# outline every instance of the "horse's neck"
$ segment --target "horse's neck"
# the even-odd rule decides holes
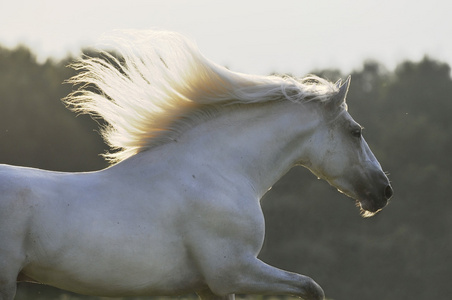
[[[274,183],[278,180],[295,164],[305,159],[304,155],[305,141],[312,133],[320,121],[313,105],[277,102],[262,104],[249,104],[238,107],[233,106],[226,108],[217,116],[201,123],[189,129],[174,141],[140,153],[118,165],[123,171],[137,172],[139,168],[142,175],[148,172],[152,173],[156,170],[166,169],[191,168],[187,172],[198,170],[204,167],[218,172],[221,177],[233,184],[251,186],[256,197],[262,197]]]
[[[245,178],[252,186],[259,198],[296,163],[303,157],[303,142],[312,132],[319,121],[313,112],[312,106],[292,103],[276,102],[229,109],[219,117],[212,119],[193,128],[181,137],[181,141],[191,159],[198,160],[198,165],[208,164],[221,172],[222,176],[230,176],[231,180],[238,181],[238,178]]]

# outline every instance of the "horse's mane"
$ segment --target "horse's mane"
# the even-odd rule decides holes
[[[112,39],[116,55],[103,51],[98,58],[84,57],[72,66],[81,72],[68,81],[81,87],[63,100],[76,112],[91,114],[94,118],[99,117],[106,121],[107,125],[103,126],[101,134],[107,143],[114,151],[105,155],[111,162],[118,162],[155,145],[163,143],[194,121],[193,114],[199,119],[208,117],[209,113],[199,113],[205,111],[212,111],[212,107],[240,104],[260,103],[284,99],[296,102],[311,100],[327,101],[339,90],[334,84],[312,75],[298,80],[290,77],[249,75],[233,72],[206,59],[192,42],[177,33],[161,31],[136,31],[132,32],[122,32]],[[184,127],[176,120],[186,119]]]

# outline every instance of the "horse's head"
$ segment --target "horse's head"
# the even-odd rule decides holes
[[[371,216],[383,208],[391,197],[393,193],[389,180],[364,139],[362,135],[362,128],[350,115],[347,111],[346,96],[350,83],[350,76],[343,85],[340,80],[336,83],[340,91],[328,101],[320,104],[322,106],[321,113],[325,119],[311,137],[311,151],[309,162],[307,166],[315,175],[327,181],[341,192],[357,200],[365,216]]]

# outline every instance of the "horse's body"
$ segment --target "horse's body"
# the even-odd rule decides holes
[[[294,165],[302,165],[358,201],[365,212],[374,213],[384,207],[392,192],[387,178],[360,134],[360,128],[346,111],[345,96],[349,85],[348,81],[342,85],[328,85],[332,92],[324,97],[316,90],[310,95],[313,100],[289,101],[284,99],[293,95],[293,90],[287,89],[267,101],[252,103],[238,102],[201,104],[188,110],[171,112],[174,121],[166,123],[166,133],[149,137],[146,146],[125,157],[118,163],[104,170],[86,173],[62,173],[8,166],[0,166],[0,300],[13,300],[17,280],[29,280],[84,294],[106,296],[167,295],[196,292],[203,298],[227,297],[235,293],[268,294],[290,294],[310,299],[323,299],[323,291],[311,278],[273,268],[257,259],[264,237],[264,220],[259,201],[268,189]],[[207,94],[219,87],[200,85]],[[165,68],[172,69],[168,59],[159,57]],[[254,88],[248,95],[261,93]],[[102,115],[111,125],[115,122]],[[249,79],[244,88],[251,86]],[[115,128],[113,134],[121,131]]]

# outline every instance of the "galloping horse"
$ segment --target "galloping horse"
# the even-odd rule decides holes
[[[97,58],[84,57],[74,66],[81,72],[70,81],[80,87],[64,100],[76,112],[89,113],[106,121],[102,134],[113,150],[105,155],[113,164],[104,170],[84,173],[64,173],[4,165],[0,166],[0,300],[13,300],[17,281],[38,282],[81,294],[104,296],[172,295],[195,292],[203,299],[233,299],[235,294],[289,294],[312,300],[324,299],[323,290],[311,278],[272,267],[257,258],[264,240],[264,218],[259,201],[269,188],[294,165],[302,165],[345,194],[357,200],[364,215],[369,216],[384,208],[393,192],[387,177],[362,136],[361,128],[347,112],[346,95],[351,81],[332,83],[314,76],[297,79],[288,77],[247,75],[230,71],[204,58],[190,41],[176,33],[152,31],[148,32],[124,33],[115,40],[120,56],[106,54]]]

